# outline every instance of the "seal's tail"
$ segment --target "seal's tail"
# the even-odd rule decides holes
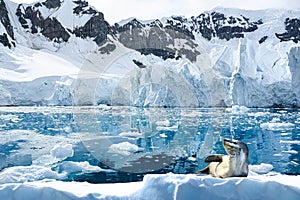
[[[205,167],[205,168],[200,170],[194,173],[197,174],[209,174],[209,166]]]

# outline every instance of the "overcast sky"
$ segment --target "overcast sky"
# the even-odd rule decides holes
[[[300,0],[88,0],[90,4],[96,7],[99,11],[103,12],[107,21],[111,24],[131,17],[135,17],[139,19],[145,20],[150,19],[154,19],[171,16],[172,15],[183,15],[187,17],[194,15],[198,15],[205,10],[209,10],[215,7],[220,6],[224,7],[248,9],[253,10],[270,8],[274,8],[295,9],[300,10]],[[35,2],[35,0],[12,0],[15,2],[19,2],[28,3]]]

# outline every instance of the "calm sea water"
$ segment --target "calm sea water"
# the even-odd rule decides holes
[[[300,175],[300,110],[282,109],[245,109],[241,108],[233,109],[218,108],[214,109],[168,108],[146,108],[98,106],[94,107],[0,107],[0,170],[15,166],[29,166],[34,165],[49,166],[54,171],[60,172],[65,169],[63,163],[69,161],[81,163],[87,161],[90,166],[100,166],[104,171],[74,170],[64,180],[70,180],[96,182],[121,182],[141,180],[144,174],[151,173],[192,173],[206,166],[204,160],[207,155],[214,153],[225,153],[221,142],[223,138],[232,138],[240,140],[247,144],[249,148],[248,164],[257,165],[263,163],[270,164],[274,167],[273,171],[285,174],[295,174]],[[73,153],[68,155],[67,144],[72,145]],[[50,157],[67,154],[51,161]],[[60,144],[60,149],[52,150]]]

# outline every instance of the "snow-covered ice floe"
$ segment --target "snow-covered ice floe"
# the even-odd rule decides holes
[[[300,176],[291,176],[279,174],[271,171],[274,166],[263,163],[259,165],[250,165],[250,175],[246,178],[229,178],[225,179],[213,178],[209,176],[198,176],[193,174],[181,175],[172,174],[156,175],[146,175],[142,182],[119,183],[109,184],[92,184],[85,182],[65,182],[56,180],[61,174],[52,172],[50,169],[34,167],[30,171],[31,167],[20,167],[10,168],[0,173],[1,184],[0,185],[0,199],[10,200],[11,199],[18,200],[37,199],[48,200],[57,199],[61,200],[68,199],[83,199],[87,200],[98,199],[152,199],[150,200],[161,199],[165,200],[172,199],[243,199],[279,199],[290,200],[299,199],[300,195]],[[75,168],[90,169],[90,166],[77,165]]]
[[[33,182],[0,184],[0,197],[7,200],[14,199],[14,200],[23,199],[58,199],[62,200],[67,199],[150,199],[162,199],[166,200],[171,199],[260,199],[274,199],[295,200],[300,198],[300,176],[275,175],[271,176],[257,175],[252,175],[247,178],[236,178],[220,179],[207,176],[198,176],[190,174],[186,175],[164,174],[166,175],[146,175],[142,182],[107,184],[91,184],[84,182],[67,182],[47,180]]]

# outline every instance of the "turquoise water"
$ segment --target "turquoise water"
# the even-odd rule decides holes
[[[64,180],[71,180],[95,182],[121,182],[141,180],[145,173],[192,173],[206,166],[204,162],[205,157],[212,153],[225,153],[221,143],[223,138],[232,138],[240,140],[247,144],[249,148],[249,155],[248,164],[257,165],[263,163],[270,164],[274,167],[273,171],[285,174],[300,175],[300,114],[299,110],[283,109],[252,109],[246,110],[218,108],[214,109],[166,108],[146,108],[98,106],[94,107],[0,107],[0,170],[15,166],[45,165],[50,166],[53,171],[62,172],[62,163],[67,161],[80,162],[88,161],[91,166],[98,166],[105,170],[98,172],[71,172]],[[45,156],[49,155],[54,146],[61,143],[72,144],[74,153],[68,157],[51,163]]]

